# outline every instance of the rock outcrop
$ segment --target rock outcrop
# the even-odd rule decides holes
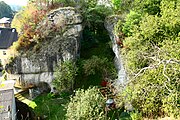
[[[48,27],[42,27],[46,29],[52,29],[56,28],[61,30],[56,30],[56,32],[52,34],[51,34],[44,40],[43,41],[38,48],[36,52],[31,52],[31,50],[30,49],[28,55],[25,53],[22,55],[15,58],[11,63],[6,66],[6,71],[8,72],[7,79],[16,79],[17,81],[17,85],[21,86],[22,87],[28,87],[28,85],[33,84],[37,84],[41,82],[48,82],[50,85],[54,77],[54,73],[55,69],[56,66],[59,61],[72,60],[76,60],[78,56],[79,57],[81,33],[83,28],[82,27],[82,17],[75,9],[70,7],[65,7],[67,8],[60,8],[50,12],[47,17],[46,21],[42,22],[41,24],[45,26],[45,25]]]
[[[124,67],[123,60],[122,56],[120,52],[121,46],[118,45],[116,40],[116,36],[117,36],[114,31],[115,24],[117,23],[119,19],[122,19],[118,16],[111,16],[113,17],[108,17],[105,22],[105,28],[108,30],[110,38],[112,42],[112,47],[114,54],[115,52],[115,56],[114,63],[116,68],[118,72],[118,77],[114,84],[117,89],[120,90],[121,90],[124,85],[125,84],[127,79],[126,72]],[[119,88],[120,87],[122,88]]]
[[[125,19],[120,16],[110,16],[112,17],[108,17],[105,22],[105,26],[109,33],[110,38],[112,41],[112,47],[115,54],[115,56],[114,63],[116,68],[118,72],[118,77],[115,81],[114,84],[113,84],[118,91],[116,92],[122,92],[125,88],[127,84],[128,80],[128,78],[125,67],[124,62],[123,55],[122,57],[121,50],[119,50],[123,47],[117,43],[117,36],[115,32],[114,31],[115,26],[118,21],[119,20],[123,20]],[[133,111],[134,109],[132,105],[128,102],[123,104],[125,105],[124,106],[127,111]],[[119,36],[122,37],[124,36]]]

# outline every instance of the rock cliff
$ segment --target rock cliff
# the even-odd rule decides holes
[[[57,33],[57,31],[52,34],[51,34],[44,40],[43,41],[38,48],[36,52],[32,52],[30,49],[28,54],[25,53],[21,55],[16,57],[10,64],[6,65],[6,71],[8,72],[7,79],[16,79],[17,83],[16,84],[22,87],[28,87],[29,84],[37,84],[41,82],[45,82],[51,84],[52,81],[54,77],[53,75],[57,62],[61,61],[70,60],[75,60],[79,55],[80,43],[82,28],[82,17],[75,9],[70,7],[65,7],[67,8],[61,8],[51,11],[47,16],[46,20],[41,23],[43,25],[48,27],[43,27],[42,32],[47,31],[47,29],[53,30],[54,28],[59,29]]]
[[[120,52],[121,47],[117,44],[116,39],[116,35],[114,31],[115,24],[117,23],[119,19],[122,19],[118,16],[110,16],[112,17],[108,17],[105,22],[105,28],[108,30],[110,38],[112,42],[112,47],[114,54],[115,52],[115,56],[114,63],[116,68],[118,72],[118,77],[114,84],[117,89],[118,87],[118,90],[121,90],[124,85],[125,84],[127,79],[126,72],[124,67],[123,58]]]

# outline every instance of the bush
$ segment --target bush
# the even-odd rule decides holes
[[[96,87],[95,87],[85,90],[83,89],[77,90],[74,97],[71,97],[70,103],[68,104],[67,108],[67,112],[66,116],[68,120],[88,120],[86,119],[93,120],[104,120],[105,118],[105,111],[104,113],[105,102],[103,98],[103,97],[99,91]]]
[[[83,65],[84,73],[87,75],[96,75],[94,74],[98,73],[102,74],[102,77],[107,78],[105,77],[112,79],[116,78],[117,73],[115,69],[113,64],[110,62],[109,62],[107,58],[101,58],[96,56],[92,56],[90,59],[86,60],[85,59]]]
[[[133,11],[130,11],[130,12],[127,16],[125,20],[126,22],[124,24],[122,29],[123,33],[127,36],[131,36],[133,32],[132,30],[133,30],[135,25],[138,25],[139,22],[141,17],[141,14],[139,14]]]
[[[122,3],[122,0],[111,0],[114,8],[114,10],[119,10]]]
[[[66,61],[62,63],[60,63],[62,62],[58,63],[55,73],[55,80],[53,80],[53,84],[57,89],[57,90],[61,92],[62,91],[68,91],[73,90],[75,76],[78,74],[76,74],[78,69],[77,68],[74,62],[72,61]]]
[[[133,5],[134,0],[111,0],[111,2],[113,6],[114,13],[119,14],[119,13],[123,14],[127,12],[134,7],[134,3]]]
[[[133,9],[140,13],[144,14],[148,13],[150,15],[154,15],[159,14],[161,10],[160,11],[160,7],[161,1],[164,1],[162,0],[135,0],[133,4],[134,9],[133,7]]]

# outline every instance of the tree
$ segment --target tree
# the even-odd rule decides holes
[[[10,6],[5,3],[4,1],[0,1],[0,18],[5,17],[7,17],[12,18],[13,16],[13,12]]]

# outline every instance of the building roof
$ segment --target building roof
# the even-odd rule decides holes
[[[18,36],[17,32],[15,28],[0,28],[0,49],[6,49],[10,47],[13,43],[13,42],[17,41],[18,37]]]
[[[11,23],[12,19],[10,18],[4,17],[0,19],[0,24]]]

